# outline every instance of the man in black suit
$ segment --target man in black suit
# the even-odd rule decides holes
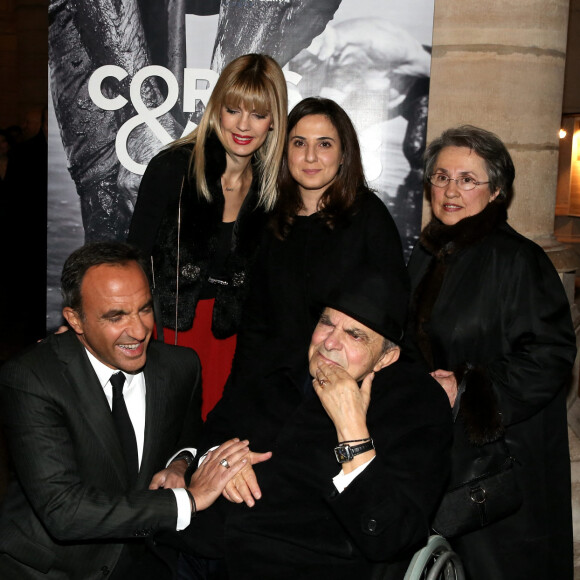
[[[64,303],[63,315],[72,330],[46,338],[4,365],[0,374],[0,408],[16,475],[6,496],[0,520],[0,576],[3,580],[117,578],[171,578],[175,553],[157,549],[150,540],[156,530],[179,530],[188,526],[194,514],[212,504],[228,481],[247,460],[247,441],[230,440],[219,447],[185,487],[184,474],[196,450],[181,451],[195,443],[200,423],[200,364],[193,350],[151,341],[154,324],[151,293],[141,257],[133,247],[111,241],[85,245],[71,254],[64,266],[61,280]]]

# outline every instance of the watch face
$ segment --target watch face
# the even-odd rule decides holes
[[[362,444],[352,447],[345,443],[341,444],[334,448],[335,456],[339,464],[340,463],[344,463],[350,461],[357,455],[364,452],[374,449],[374,444],[371,438],[368,441]]]
[[[347,445],[336,446],[334,450],[336,458],[338,463],[344,463],[352,460],[354,456],[351,448]]]
[[[185,460],[188,466],[188,467],[193,463],[194,459],[194,457],[192,453],[188,451],[184,451],[176,456],[173,461],[181,459]]]

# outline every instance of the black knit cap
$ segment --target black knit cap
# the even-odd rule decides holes
[[[397,344],[401,343],[405,326],[409,296],[409,282],[407,278],[395,277],[387,278],[383,272],[368,266],[360,266],[345,276],[342,284],[331,293],[323,306],[335,309],[351,317],[384,337]]]

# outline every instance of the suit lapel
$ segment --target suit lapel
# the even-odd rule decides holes
[[[59,346],[58,352],[60,360],[65,364],[64,379],[78,398],[78,412],[84,415],[88,427],[94,434],[95,441],[100,441],[105,449],[113,464],[121,482],[126,483],[128,476],[122,450],[115,429],[110,408],[102,387],[90,362],[84,348],[71,329],[60,337],[58,342]]]
[[[148,349],[146,365],[144,371],[146,390],[146,413],[143,454],[139,478],[139,483],[149,484],[150,478],[154,471],[159,467],[160,463],[169,459],[169,457],[157,457],[159,450],[163,448],[163,432],[162,427],[166,421],[170,424],[171,419],[168,415],[167,409],[169,388],[167,374],[163,372],[163,368],[158,353],[152,343]]]

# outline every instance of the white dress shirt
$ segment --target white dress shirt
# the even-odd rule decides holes
[[[333,478],[333,482],[338,492],[342,493],[351,482],[361,473],[366,469],[375,458],[377,456],[374,456],[366,462],[355,469],[351,472],[347,474],[342,470]]]
[[[143,371],[135,374],[124,373],[126,380],[123,390],[123,394],[130,419],[134,428],[138,452],[138,460],[140,468],[143,455],[146,403],[146,386]],[[113,395],[110,377],[118,371],[110,368],[85,349],[95,372],[102,387],[111,410]],[[188,526],[191,520],[191,506],[189,498],[185,489],[172,489],[176,499],[178,512],[177,517],[176,530],[180,531]],[[188,449],[195,457],[196,449]]]

